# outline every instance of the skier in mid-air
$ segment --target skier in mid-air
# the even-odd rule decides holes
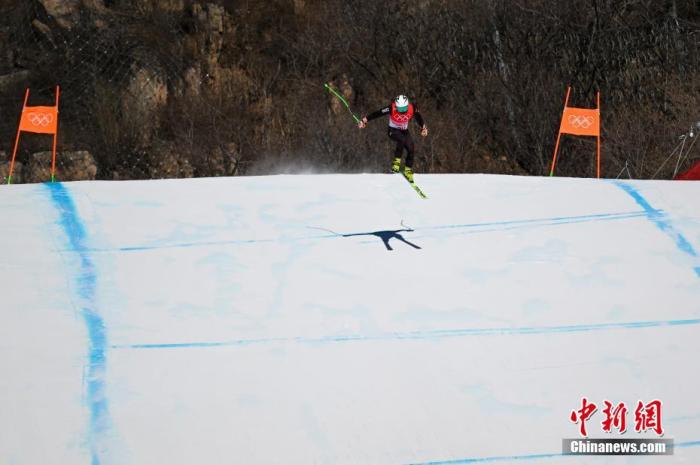
[[[413,183],[414,142],[408,129],[410,120],[415,117],[415,121],[421,127],[421,136],[428,136],[428,129],[424,122],[423,118],[419,111],[415,102],[411,102],[405,95],[398,95],[390,105],[380,109],[363,117],[358,124],[359,129],[365,128],[368,122],[381,116],[385,115],[389,115],[389,121],[388,136],[397,143],[391,170],[397,174],[400,170],[403,149],[407,151],[403,174],[409,182]]]

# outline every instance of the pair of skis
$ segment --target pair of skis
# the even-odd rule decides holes
[[[348,110],[357,124],[360,122],[360,118],[351,111],[349,104],[343,96],[327,83],[323,86],[336,97],[341,101]],[[409,179],[402,172],[402,175],[419,196],[424,199],[427,199],[427,195],[415,184],[415,182]]]
[[[426,199],[428,198],[426,194],[423,192],[419,186],[414,183],[416,182],[409,180],[402,172],[402,176],[417,193],[421,198]]]

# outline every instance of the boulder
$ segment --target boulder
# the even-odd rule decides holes
[[[0,151],[0,184],[7,184],[7,177],[9,176],[10,164],[10,158],[5,151]],[[12,183],[14,184],[18,184],[23,182],[23,164],[16,161],[14,167]]]
[[[12,184],[19,184],[24,182],[23,171],[24,171],[22,163],[16,161],[14,167],[12,180]],[[7,178],[9,174],[10,164],[9,162],[0,163],[0,184],[7,184]]]
[[[97,173],[97,166],[93,156],[87,151],[69,151],[56,153],[56,180],[61,181],[71,181],[94,180]],[[33,153],[24,174],[24,181],[30,183],[45,182],[51,180],[51,173],[52,151]]]
[[[152,148],[149,163],[149,174],[152,179],[177,178],[192,178],[194,175],[194,170],[188,160],[180,156],[180,152],[174,144],[162,142]]]

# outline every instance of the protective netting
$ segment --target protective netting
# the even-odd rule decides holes
[[[387,171],[392,149],[380,122],[360,133],[346,112],[338,111],[322,84],[331,81],[343,91],[358,114],[376,110],[400,92],[416,98],[431,130],[430,137],[417,143],[416,166],[418,172],[492,172],[541,175],[548,174],[567,83],[572,86],[572,106],[593,107],[596,90],[602,92],[602,176],[668,179],[700,158],[700,144],[691,145],[688,128],[698,120],[697,97],[700,86],[700,4],[695,0],[644,1],[544,2],[537,0],[428,0],[384,3],[373,0],[273,0],[261,2],[226,0],[5,0],[0,3],[0,151],[11,152],[25,88],[31,87],[30,105],[52,104],[56,83],[62,87],[58,151],[89,150],[95,159],[98,179],[126,179],[268,173],[289,171]],[[557,175],[595,176],[595,140],[566,138],[562,143]],[[23,136],[18,159],[31,166],[33,152],[51,150],[46,136]],[[672,152],[684,135],[689,139],[682,149]],[[59,167],[68,159],[58,156]]]
[[[58,151],[88,150],[99,160],[97,178],[142,178],[236,173],[239,135],[227,116],[237,109],[236,98],[221,99],[221,88],[210,92],[203,81],[209,79],[206,62],[202,64],[200,47],[223,46],[196,42],[211,40],[211,31],[204,31],[189,42],[183,40],[191,28],[208,28],[213,12],[199,9],[200,21],[192,15],[184,21],[180,4],[174,12],[159,7],[141,11],[132,5],[122,8],[117,2],[75,6],[72,11],[40,1],[20,1],[3,4],[0,11],[7,60],[0,60],[5,69],[0,69],[0,148],[10,157],[25,89],[30,88],[29,106],[53,104],[56,84],[61,87]],[[34,135],[22,135],[17,161],[31,162],[29,154],[42,150],[50,150],[50,138]],[[57,161],[59,168],[65,160],[59,156]],[[216,50],[216,59],[221,58],[220,50]]]

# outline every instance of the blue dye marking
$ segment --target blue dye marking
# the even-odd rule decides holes
[[[697,253],[693,247],[685,237],[680,232],[675,229],[668,218],[658,213],[659,211],[653,208],[637,189],[633,185],[618,181],[612,182],[623,190],[635,200],[637,204],[641,206],[647,214],[648,219],[654,223],[659,229],[673,239],[679,250],[693,257],[697,257]],[[698,273],[698,267],[694,270]]]
[[[330,343],[360,341],[434,339],[453,337],[484,336],[497,336],[588,332],[621,329],[638,329],[655,327],[696,325],[700,324],[700,319],[667,320],[575,325],[561,326],[498,328],[473,328],[423,331],[399,332],[371,335],[347,335],[306,338],[299,337],[247,339],[224,341],[140,344],[125,344],[109,346],[114,349],[158,349],[181,348],[201,348],[227,346],[240,346],[258,344],[281,343]]]
[[[412,464],[413,465],[451,465],[477,463],[484,463],[502,461],[528,460],[545,459],[563,456],[563,453],[549,453],[547,454],[515,455],[511,456],[498,456],[478,458],[472,458],[458,459],[443,461],[435,461]]]
[[[566,224],[602,220],[629,219],[648,215],[648,211],[640,212],[630,212],[612,213],[571,216],[518,220],[512,220],[482,223],[443,225],[415,228],[415,230],[476,228],[497,226],[498,227],[538,225],[549,225]],[[664,216],[664,212],[660,210],[653,210],[656,215]]]
[[[173,248],[181,248],[204,247],[208,246],[231,245],[240,244],[261,243],[272,242],[274,241],[264,239],[260,240],[252,239],[244,239],[240,240],[220,241],[197,242],[176,244],[157,246],[139,246],[125,247],[114,249],[114,251],[123,252],[145,251],[154,249]],[[100,252],[105,251],[100,249],[96,249],[95,252]]]
[[[564,457],[565,455],[561,453],[546,453],[542,454],[530,454],[524,455],[498,456],[475,458],[468,458],[439,461],[424,462],[411,464],[412,465],[452,465],[478,463],[486,463],[504,461],[522,461],[544,459],[558,457]],[[674,448],[687,448],[700,446],[700,441],[687,441],[687,442],[674,443]]]
[[[407,232],[434,231],[456,229],[474,230],[478,232],[490,232],[530,227],[562,225],[584,222],[599,221],[622,220],[649,216],[649,211],[638,211],[634,212],[625,212],[558,217],[478,223],[464,224],[453,224],[412,228]],[[235,239],[223,241],[209,241],[167,244],[121,247],[110,249],[83,249],[87,252],[95,253],[114,252],[137,252],[173,248],[184,248],[237,245],[279,242],[285,241],[289,242],[340,238],[351,236],[368,235],[377,234],[373,232],[336,233],[308,236],[273,239]],[[661,219],[666,214],[661,210],[650,210]],[[424,234],[416,237],[434,237],[434,235]]]
[[[100,465],[98,446],[98,440],[100,433],[106,429],[109,423],[109,413],[105,389],[104,374],[106,358],[107,338],[103,319],[96,310],[95,297],[97,282],[95,268],[88,253],[86,232],[70,194],[61,183],[49,183],[45,185],[49,190],[54,205],[60,213],[59,222],[68,239],[71,248],[79,254],[79,269],[76,278],[77,291],[80,298],[82,316],[87,329],[89,344],[86,394],[90,415],[89,440],[92,465]]]

